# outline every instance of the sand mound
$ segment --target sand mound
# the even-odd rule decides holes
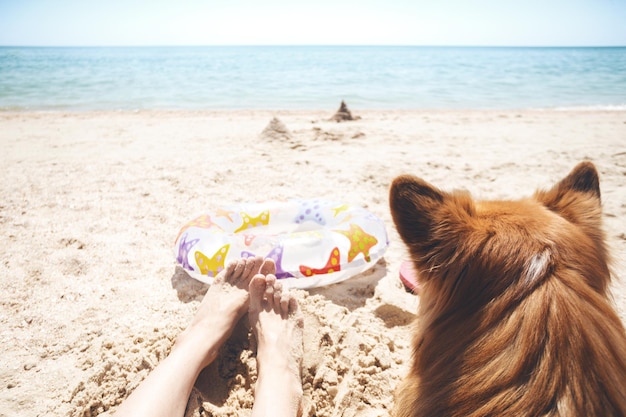
[[[262,137],[272,140],[289,140],[293,137],[289,130],[278,118],[274,117],[264,129],[261,134]]]
[[[346,121],[358,120],[361,118],[358,116],[353,116],[349,109],[348,108],[345,102],[342,100],[340,107],[337,111],[332,117],[331,120],[339,122]]]

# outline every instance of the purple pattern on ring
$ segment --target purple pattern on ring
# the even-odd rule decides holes
[[[188,259],[188,255],[192,247],[197,243],[198,243],[200,239],[194,239],[188,242],[186,241],[187,233],[185,233],[182,237],[178,246],[178,250],[177,261],[183,268],[192,271],[196,271],[189,263]]]
[[[275,275],[277,279],[282,279],[287,278],[294,277],[294,275],[288,272],[283,270],[282,265],[283,247],[284,246],[280,245],[273,248],[264,258],[269,258],[274,260],[276,267],[276,273]],[[252,257],[256,255],[252,252],[242,251],[241,256],[244,258]]]

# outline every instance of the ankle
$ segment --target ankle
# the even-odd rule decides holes
[[[257,356],[257,386],[263,385],[276,386],[281,386],[281,389],[289,389],[293,394],[302,395],[302,383],[300,365],[287,359],[279,357],[269,361],[261,361]]]
[[[272,406],[274,410],[278,409],[283,410],[294,408],[300,408],[303,397],[303,392],[301,376],[289,371],[283,371],[281,372],[271,373],[271,375],[265,375],[259,374],[255,385],[254,392],[255,399],[268,398],[273,398],[272,402]],[[276,387],[280,385],[280,398],[276,398]]]
[[[227,337],[223,338],[216,337],[214,333],[199,332],[198,329],[188,328],[179,334],[172,348],[172,352],[176,352],[186,356],[192,361],[198,364],[200,370],[209,365],[218,356],[219,350]]]

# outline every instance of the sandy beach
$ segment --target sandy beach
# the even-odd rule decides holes
[[[413,173],[443,189],[464,188],[480,199],[513,199],[531,195],[535,189],[551,187],[583,159],[594,162],[600,174],[607,243],[614,257],[613,300],[623,322],[626,318],[626,111],[381,111],[350,109],[362,119],[343,123],[331,121],[331,111],[264,111],[0,112],[0,281],[0,346],[0,416],[90,416],[114,414],[116,407],[167,354],[177,334],[190,321],[207,286],[190,278],[177,266],[172,248],[179,228],[198,214],[228,204],[292,198],[325,198],[365,207],[384,220],[391,243],[383,259],[367,272],[332,286],[297,291],[305,315],[304,416],[388,416],[395,387],[404,374],[410,355],[411,324],[420,299],[405,290],[397,274],[407,254],[393,226],[388,206],[388,187],[395,175]],[[256,368],[245,316],[217,360],[201,374],[187,406],[189,416],[249,416]],[[262,133],[275,116],[285,125],[289,132]]]

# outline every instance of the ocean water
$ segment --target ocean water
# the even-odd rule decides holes
[[[334,109],[344,99],[352,109],[484,109],[541,108],[611,108],[626,109],[626,48],[527,48],[360,46],[225,46],[221,47],[44,47],[0,47],[0,110],[229,109],[251,108],[262,109]]]

